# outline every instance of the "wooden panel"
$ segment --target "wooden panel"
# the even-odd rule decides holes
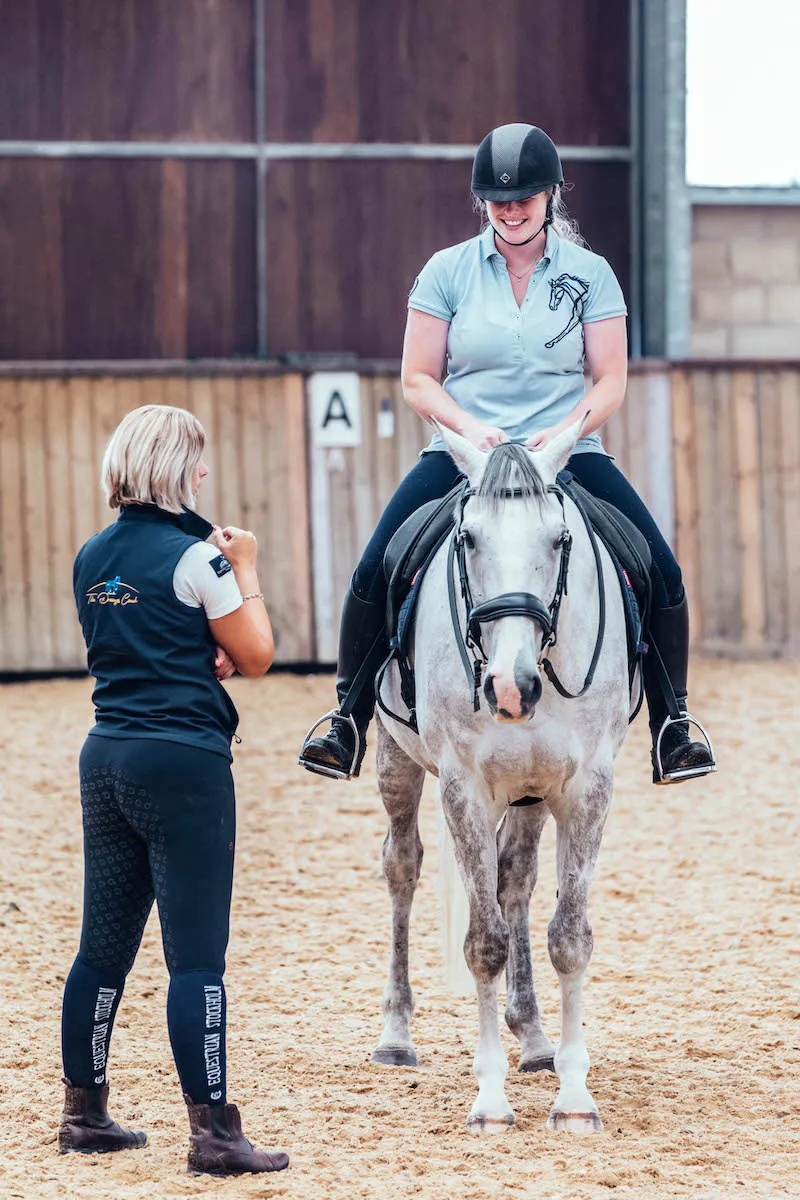
[[[778,401],[780,409],[780,466],[783,482],[782,494],[783,506],[782,522],[784,535],[787,606],[787,633],[789,650],[796,654],[800,649],[800,537],[797,533],[800,529],[800,372],[781,371],[778,383]]]
[[[759,460],[758,464],[760,531],[763,548],[763,577],[765,616],[764,633],[767,644],[782,645],[788,640],[786,545],[782,516],[785,508],[783,495],[784,481],[781,465],[781,418],[777,373],[766,371],[757,378],[758,416],[759,420]]]
[[[475,235],[480,227],[469,197],[469,164],[461,162],[359,161],[273,162],[268,173],[269,345],[271,355],[295,352],[352,352],[363,357],[400,358],[408,292],[418,271],[435,251]],[[597,251],[607,256],[625,288],[628,275],[628,198],[627,167],[616,164],[574,164],[575,188],[569,194],[570,205]]]
[[[692,612],[692,634],[694,642],[701,642],[704,634],[703,616],[700,591],[699,508],[697,489],[697,448],[691,382],[687,373],[679,370],[674,373],[672,383],[672,445],[675,504],[675,552],[682,569],[685,586]]]
[[[186,227],[188,244],[186,353],[188,357],[220,357],[254,354],[256,349],[255,200],[255,177],[253,164],[245,162],[212,162],[192,161],[187,164]]]
[[[490,5],[478,0],[399,0],[392,4],[377,4],[370,0],[267,0],[268,28],[266,86],[267,129],[271,141],[385,141],[477,143],[493,126],[517,119],[539,124],[564,144],[623,145],[628,142],[629,10],[628,0],[574,0],[568,5],[552,5],[540,0],[504,0]]]
[[[62,220],[60,202],[64,165],[59,161],[2,159],[0,163],[0,359],[43,359],[63,357],[63,289],[61,256]]]
[[[253,0],[121,0],[99,5],[96,0],[72,0],[67,4],[46,0],[0,0],[0,138],[103,140],[151,139],[250,140],[253,136]]]
[[[29,548],[26,543],[24,528],[24,452],[20,398],[16,380],[1,380],[0,385],[0,539],[0,628],[2,632],[2,654],[0,658],[0,670],[23,671],[28,668],[29,657],[26,583]]]
[[[737,371],[733,377],[733,406],[735,461],[738,505],[739,554],[742,614],[742,644],[753,649],[763,646],[765,635],[765,608],[759,477],[759,438],[756,381],[752,373]]]
[[[49,496],[48,511],[46,515],[47,551],[50,564],[49,599],[50,618],[52,623],[52,658],[44,664],[46,669],[69,669],[83,665],[84,649],[73,598],[72,571],[75,549],[71,507],[69,503],[72,467],[69,450],[70,395],[67,383],[61,379],[42,381],[45,410],[45,467]]]
[[[0,160],[0,357],[7,359],[101,359],[221,357],[255,353],[255,185],[253,164],[235,162],[80,159],[66,161]]]

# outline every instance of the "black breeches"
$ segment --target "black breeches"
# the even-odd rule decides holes
[[[235,840],[235,800],[230,764],[220,755],[173,742],[89,736],[81,753],[80,772],[85,864],[83,925],[79,952],[65,987],[62,1035],[65,1074],[75,1086],[99,1086],[105,1082],[105,1066],[114,1017],[126,976],[133,964],[154,898],[157,902],[170,981],[167,1012],[171,1042],[183,1090],[197,1103],[225,1103],[225,993],[222,979],[228,938]]]

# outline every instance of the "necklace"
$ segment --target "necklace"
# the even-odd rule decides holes
[[[518,274],[512,271],[507,261],[506,262],[506,268],[509,274],[520,283],[524,279],[526,275],[530,273],[537,264],[533,262],[522,274]]]

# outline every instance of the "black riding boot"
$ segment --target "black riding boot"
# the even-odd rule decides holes
[[[676,783],[717,770],[710,743],[693,741],[689,735],[690,721],[675,720],[665,726],[670,711],[664,695],[664,686],[654,653],[644,659],[644,678],[649,710],[652,740],[653,782],[659,784]],[[681,713],[686,711],[689,645],[688,602],[684,591],[683,599],[670,608],[654,608],[650,617],[649,634],[650,642],[658,650]]]
[[[332,718],[332,728],[324,737],[307,738],[297,761],[311,772],[348,779],[358,776],[366,747],[366,731],[374,711],[374,680],[378,667],[389,651],[385,636],[385,605],[362,599],[355,594],[351,581],[344,602],[340,627],[337,688],[340,707],[360,673],[363,677],[357,696],[348,705],[352,719],[358,731],[358,739],[350,720],[337,712]],[[362,671],[369,655],[371,662],[370,670]]]

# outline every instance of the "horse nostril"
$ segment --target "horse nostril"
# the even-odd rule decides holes
[[[494,684],[494,675],[487,675],[484,684],[484,693],[488,703],[493,709],[497,709],[497,699]]]
[[[539,701],[542,695],[543,689],[542,681],[540,676],[536,675],[533,679],[530,694],[531,704],[536,705]]]

